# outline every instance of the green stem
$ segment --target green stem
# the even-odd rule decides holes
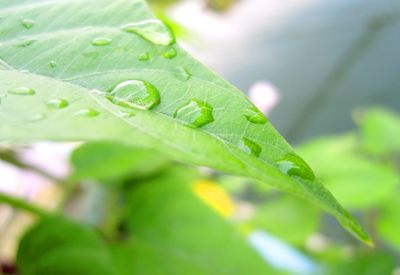
[[[50,213],[34,205],[29,203],[26,201],[1,192],[0,193],[0,204],[6,204],[11,206],[14,208],[23,210],[40,217],[44,217],[49,215]]]

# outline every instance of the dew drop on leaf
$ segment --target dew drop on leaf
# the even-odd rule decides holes
[[[250,109],[245,110],[244,114],[247,120],[252,123],[261,124],[265,124],[267,121],[266,117],[258,110],[255,108],[248,108]]]
[[[21,20],[21,24],[24,28],[29,29],[31,29],[33,27],[35,22],[33,21],[35,20],[27,19],[23,19]]]
[[[213,107],[206,103],[197,99],[193,98],[191,100],[176,110],[173,116],[178,119],[183,121],[187,124],[196,127],[200,127],[206,124],[210,123],[214,121],[213,112]]]
[[[313,172],[309,166],[301,158],[294,154],[288,154],[278,161],[277,162],[278,166],[281,171],[282,172],[290,176],[297,176],[304,179],[311,180],[315,179],[315,176]]]
[[[95,117],[99,115],[99,112],[93,109],[89,108],[85,109],[82,109],[76,112],[75,115],[80,116],[91,117]]]
[[[99,38],[94,38],[91,43],[93,44],[91,45],[98,46],[102,46],[109,45],[112,41],[112,39],[103,37],[97,37]]]
[[[239,147],[240,149],[248,154],[251,154],[258,157],[260,154],[262,150],[261,146],[259,145],[254,141],[248,138],[244,137],[240,140]]]
[[[144,53],[140,55],[139,54],[138,60],[141,61],[145,61],[150,60],[152,56],[151,55],[149,52],[146,52]]]
[[[175,76],[180,80],[185,81],[189,80],[192,76],[191,72],[185,67],[183,66],[179,66],[174,73]]]
[[[10,93],[8,94],[19,95],[28,96],[35,95],[35,91],[33,89],[26,87],[18,87],[13,89],[12,89],[8,91]]]
[[[148,82],[139,80],[127,80],[118,84],[106,97],[112,102],[118,105],[126,107],[130,107],[144,109],[150,109],[154,107],[160,103],[160,94],[157,88]]]
[[[55,68],[57,66],[57,62],[53,60],[49,62],[49,66],[52,68]]]
[[[19,40],[16,44],[13,44],[17,47],[27,47],[31,45],[37,41],[34,39],[23,39]]]
[[[174,49],[176,48],[170,48],[163,53],[163,57],[168,58],[166,59],[171,59],[175,57],[176,57],[177,53],[178,52]]]
[[[67,100],[63,99],[52,99],[48,101],[47,101],[46,105],[50,108],[57,109],[61,109],[67,107],[69,104]]]
[[[161,21],[156,19],[149,19],[151,20],[146,20],[138,22],[130,23],[122,27],[124,31],[132,33],[136,33],[145,39],[153,43],[158,45],[162,45],[166,46],[175,43],[175,38],[173,33],[171,29],[165,24]]]

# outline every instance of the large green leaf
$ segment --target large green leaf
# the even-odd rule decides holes
[[[1,44],[0,49],[1,66],[0,71],[0,139],[9,141],[58,140],[91,140],[108,139],[156,149],[178,160],[211,167],[220,170],[259,179],[282,190],[293,193],[310,201],[334,215],[344,227],[364,241],[369,242],[368,236],[353,218],[343,209],[326,189],[314,179],[312,171],[254,106],[243,94],[192,58],[175,43],[168,28],[159,21],[155,21],[143,0],[121,0],[117,1],[99,0],[34,1],[24,0],[7,0],[0,3],[1,28],[0,33]]]

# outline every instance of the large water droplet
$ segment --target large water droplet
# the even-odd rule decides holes
[[[16,44],[13,44],[17,47],[27,47],[33,44],[36,40],[34,39],[23,39],[19,40]]]
[[[145,61],[150,60],[152,56],[149,52],[146,52],[144,53],[140,55],[139,54],[138,60],[141,61]]]
[[[127,80],[119,84],[111,91],[107,97],[110,101],[121,106],[128,107],[134,107],[144,109],[150,109],[154,107],[160,103],[160,94],[158,90],[153,85],[148,82],[139,80]]]
[[[89,108],[85,109],[82,109],[76,112],[75,115],[77,116],[94,117],[98,116],[99,114],[99,112],[93,109]]]
[[[258,157],[260,154],[262,150],[262,148],[257,143],[250,139],[245,137],[244,136],[241,140],[241,141],[239,144],[239,148],[245,152],[249,154],[251,154]]]
[[[99,38],[94,38],[91,43],[93,44],[91,45],[98,46],[102,46],[109,45],[112,41],[112,39],[103,37],[97,37]]]
[[[170,48],[163,53],[163,57],[168,58],[166,59],[171,59],[175,57],[176,57],[177,53],[177,52],[175,48]]]
[[[250,108],[246,110],[245,110],[244,114],[247,120],[250,122],[258,124],[265,124],[267,121],[266,117],[258,110],[255,108]]]
[[[180,80],[185,81],[189,80],[192,76],[191,72],[185,67],[183,66],[179,67],[178,67],[174,73],[175,76]]]
[[[27,19],[23,19],[21,20],[21,24],[24,28],[29,29],[31,29],[33,27],[35,22],[33,21],[35,20]]]
[[[165,46],[173,44],[175,42],[175,38],[173,33],[171,29],[165,24],[161,21],[156,19],[152,19],[128,24],[122,27],[123,30],[128,32],[135,33],[139,35],[145,39],[155,44],[159,45],[163,45]]]
[[[200,127],[206,124],[210,123],[214,121],[213,114],[213,107],[208,104],[204,102],[194,98],[192,98],[189,102],[177,109],[173,116],[183,121],[187,124],[196,127]]]
[[[286,154],[281,160],[277,161],[278,166],[281,171],[286,174],[290,176],[297,176],[304,179],[311,180],[315,179],[315,176],[312,170],[306,163],[306,162],[296,155],[294,154]]]
[[[63,99],[52,99],[48,101],[47,101],[46,105],[50,108],[57,109],[61,109],[67,107],[69,104],[67,100]]]
[[[55,68],[57,66],[57,62],[53,60],[49,62],[49,66],[52,68]]]
[[[8,91],[10,94],[17,95],[34,95],[35,93],[36,92],[32,89],[27,87],[19,87],[12,89]]]

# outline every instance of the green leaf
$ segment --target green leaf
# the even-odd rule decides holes
[[[103,243],[99,236],[89,228],[84,226],[60,217],[50,217],[42,220],[32,228],[25,234],[20,242],[17,255],[17,265],[23,274],[31,275],[48,274],[74,274],[79,275],[116,274],[113,266],[111,257],[106,246]]]
[[[84,179],[95,179],[101,181],[110,181],[128,178],[142,179],[158,173],[167,167],[168,161],[163,157],[150,150],[136,148],[113,142],[90,142],[81,146],[74,150],[71,156],[71,161],[74,168],[73,178]]]
[[[127,221],[127,229],[133,237],[125,243],[124,247],[116,248],[116,261],[123,265],[122,270],[135,270],[134,274],[230,274],[277,274],[250,246],[243,235],[239,234],[229,222],[218,215],[195,195],[194,188],[191,182],[198,177],[188,169],[174,168],[159,178],[133,186],[130,192],[126,191],[128,204]],[[120,250],[129,250],[128,255]],[[125,257],[131,257],[130,261]]]
[[[400,117],[398,113],[395,113],[385,109],[376,107],[365,112],[359,122],[363,145],[366,150],[374,154],[381,155],[391,155],[396,153],[400,153]]]
[[[364,241],[369,243],[369,238],[362,228],[337,202],[333,197],[314,177],[310,169],[255,107],[243,94],[192,58],[175,43],[167,26],[155,20],[143,0],[53,1],[6,0],[0,3],[1,28],[0,33],[0,55],[2,67],[0,71],[0,139],[9,141],[60,140],[113,140],[139,147],[151,148],[180,161],[211,167],[215,169],[261,180],[284,191],[296,194],[333,214],[344,227]]]
[[[400,249],[400,234],[399,236],[400,228],[400,209],[399,192],[394,192],[392,197],[386,200],[386,201],[381,207],[378,218],[377,225],[377,229],[380,235],[385,241],[399,249]]]
[[[352,134],[317,139],[309,142],[300,147],[299,151],[312,166],[322,181],[343,204],[345,207],[361,209],[369,208],[387,199],[392,193],[400,179],[398,174],[394,168],[388,165],[369,158],[359,150],[357,137]]]

